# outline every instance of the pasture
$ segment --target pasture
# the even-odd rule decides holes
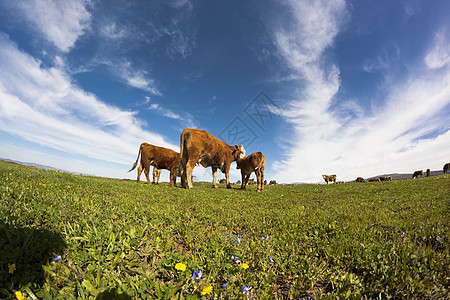
[[[337,185],[266,186],[263,192],[257,194],[255,184],[242,191],[235,185],[229,190],[222,183],[217,190],[210,188],[210,183],[194,183],[194,189],[169,188],[168,183],[155,185],[42,170],[0,161],[0,299],[13,299],[22,296],[26,299],[273,299],[385,299],[441,299],[449,296],[449,223],[450,175],[411,180],[367,183],[348,183]]]

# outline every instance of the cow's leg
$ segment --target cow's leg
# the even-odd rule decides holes
[[[225,168],[225,173],[226,181],[227,189],[231,189],[231,185],[229,179],[229,172],[231,164],[227,164],[229,165],[225,165],[224,170]]]
[[[160,174],[161,174],[161,170],[159,169],[157,172],[157,174],[156,183],[159,184]]]
[[[251,174],[249,174],[245,176],[244,183],[244,188],[242,189],[246,189],[246,187],[248,184],[249,179]]]
[[[257,191],[262,191],[264,188],[264,168],[260,168],[256,170],[255,171],[257,179],[257,187],[258,185]]]
[[[140,181],[140,177],[142,173],[143,169],[141,164],[139,164],[137,178],[137,183],[141,182]]]
[[[216,183],[217,173],[217,169],[216,167],[212,167],[212,172],[213,178],[212,187],[214,188],[218,188],[217,184]]]
[[[172,167],[170,170],[169,180],[170,182],[170,187],[176,187],[176,172]]]
[[[149,171],[150,167],[150,165],[149,165],[145,167],[144,166],[144,171],[147,181],[148,184],[151,184],[150,179]]]
[[[241,185],[241,189],[245,189],[245,175],[241,170],[241,181],[242,179]]]
[[[191,162],[192,161],[188,161],[185,167],[185,173],[184,171],[185,180],[187,183],[187,187],[185,188],[191,189],[193,188],[192,177],[192,173],[196,163],[195,161]]]

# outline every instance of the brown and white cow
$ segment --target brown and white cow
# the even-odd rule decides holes
[[[380,181],[391,181],[392,180],[391,176],[381,176],[379,177]]]
[[[450,163],[446,163],[443,167],[443,174],[447,174],[450,168]]]
[[[159,184],[160,175],[162,170],[155,167],[153,167],[153,179],[152,183],[155,184]]]
[[[237,158],[236,161],[237,165],[236,168],[241,170],[242,181],[241,185],[241,189],[245,189],[247,184],[250,182],[249,179],[250,176],[254,171],[257,179],[257,192],[264,190],[264,180],[265,158],[261,152],[257,152],[243,158]]]
[[[226,179],[219,179],[219,184],[222,184],[226,183]]]
[[[138,169],[138,173],[137,182],[139,182],[141,173],[143,168],[147,181],[150,184],[149,172],[150,166],[154,166],[154,171],[155,173],[155,168],[160,170],[165,169],[170,171],[170,186],[176,186],[176,177],[181,175],[179,166],[180,158],[179,153],[170,149],[165,148],[152,145],[144,142],[140,145],[137,159],[132,168],[127,172],[130,172],[135,169],[141,156],[140,165]],[[158,178],[159,181],[159,175]]]
[[[322,175],[323,179],[327,182],[327,184],[330,182],[334,182],[332,183],[336,184],[336,175]]]
[[[197,163],[201,164],[204,167],[212,166],[213,183],[212,187],[217,188],[216,180],[218,168],[225,174],[227,188],[231,188],[231,185],[229,181],[229,172],[231,163],[240,157],[245,157],[245,150],[243,146],[231,146],[213,136],[204,130],[185,128],[180,137],[181,170],[182,174],[181,178],[183,187],[191,189],[193,188],[191,176],[194,168]]]
[[[253,178],[248,180],[248,185],[250,185],[254,184],[254,179]]]
[[[365,181],[365,179],[361,177],[357,177],[356,182],[364,183]]]
[[[412,176],[412,179],[415,179],[419,177],[419,175],[422,179],[423,175],[423,170],[418,170],[414,172]]]

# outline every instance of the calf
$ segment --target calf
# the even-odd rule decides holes
[[[257,152],[243,158],[236,158],[237,167],[236,168],[241,170],[242,181],[241,185],[241,189],[246,189],[246,186],[249,181],[249,176],[250,178],[251,173],[255,172],[257,180],[257,192],[264,190],[264,179],[265,157],[261,152]]]
[[[336,184],[336,175],[322,175],[323,179],[327,182],[327,184],[330,182],[334,182],[332,183]]]
[[[254,184],[254,179],[249,179],[248,181],[248,185],[250,185]]]
[[[419,177],[419,175],[422,179],[423,175],[423,170],[417,170],[419,171],[415,171],[412,176],[412,179],[415,179]]]

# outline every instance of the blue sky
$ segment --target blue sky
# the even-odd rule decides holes
[[[126,173],[135,161],[140,143],[145,142],[178,150],[180,132],[187,127],[204,129],[230,144],[243,144],[248,154],[259,151],[266,155],[266,179],[281,182],[322,182],[321,174],[337,174],[338,180],[353,180],[359,176],[366,177],[387,173],[409,173],[421,169],[440,170],[450,157],[450,1],[342,1],[191,1],[187,0],[159,1],[42,0],[2,1],[0,8],[0,157],[48,165],[75,172],[121,178],[135,178],[136,173]],[[211,171],[200,166],[193,171],[199,180],[211,181]],[[240,176],[233,163],[230,180],[236,181]],[[168,181],[168,171],[163,171],[162,179]]]

